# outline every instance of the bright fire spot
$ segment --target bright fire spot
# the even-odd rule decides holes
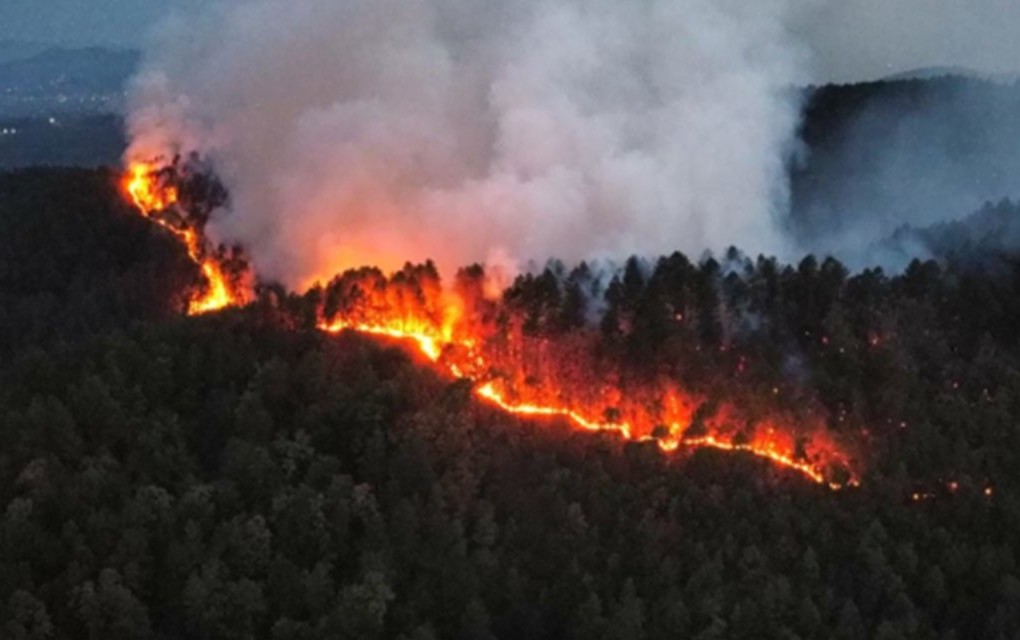
[[[156,179],[158,168],[154,165],[147,163],[135,163],[129,169],[124,179],[124,187],[135,205],[144,216],[148,217],[153,213],[165,210],[178,202],[178,190],[173,187],[161,187]]]
[[[180,195],[176,187],[162,184],[158,176],[159,167],[150,163],[133,163],[123,179],[123,188],[141,214],[148,219],[153,221],[180,239],[192,261],[199,266],[207,282],[206,290],[194,294],[189,301],[188,314],[195,315],[219,310],[243,301],[244,296],[232,286],[231,282],[218,261],[207,256],[208,248],[198,232],[173,218],[161,215],[178,204]]]

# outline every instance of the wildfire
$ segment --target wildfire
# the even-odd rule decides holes
[[[155,177],[159,169],[155,165],[148,163],[135,163],[129,169],[124,179],[124,188],[135,205],[144,216],[150,217],[152,213],[166,210],[178,202],[178,190],[172,186],[161,187]],[[165,223],[159,222],[166,227]]]
[[[484,304],[483,283],[459,283],[451,293],[442,287],[432,264],[408,267],[388,278],[375,268],[346,272],[327,287],[319,328],[334,334],[345,330],[408,341],[444,375],[474,381],[473,392],[478,398],[509,413],[525,417],[558,419],[584,431],[612,433],[627,441],[654,443],[664,453],[699,447],[750,454],[834,489],[857,484],[846,455],[814,427],[810,446],[779,418],[738,429],[737,425],[750,423],[736,407],[726,404],[698,417],[698,407],[706,406],[704,399],[682,390],[667,379],[637,388],[620,380],[618,372],[600,376],[592,359],[594,334],[579,329],[563,339],[564,346],[525,335],[519,323],[493,327],[493,316],[501,315]],[[188,314],[202,314],[246,301],[245,289],[227,274],[225,259],[217,256],[203,236],[203,217],[189,217],[188,200],[172,173],[151,163],[135,163],[129,169],[122,182],[124,190],[140,213],[179,238],[209,285],[189,301]],[[745,365],[742,360],[737,372],[744,373]]]
[[[243,301],[245,296],[242,290],[232,282],[217,259],[209,256],[211,252],[200,231],[187,224],[180,216],[170,216],[164,215],[180,204],[180,193],[178,188],[160,179],[160,168],[153,163],[137,162],[130,166],[123,180],[123,188],[141,214],[148,219],[153,221],[180,239],[192,261],[198,265],[207,283],[206,290],[194,294],[189,302],[188,315],[196,315],[219,310]]]
[[[662,452],[671,453],[682,449],[705,448],[744,453],[765,459],[778,466],[797,472],[811,481],[836,489],[858,484],[852,474],[841,481],[834,480],[827,467],[834,462],[846,463],[833,448],[812,460],[798,455],[795,440],[773,425],[765,428],[743,442],[739,437],[725,437],[721,432],[694,436],[688,433],[692,424],[692,412],[683,402],[665,402],[674,409],[664,409],[660,415],[671,415],[675,420],[656,429],[654,424],[641,424],[614,416],[599,415],[598,411],[568,401],[526,400],[518,398],[521,389],[508,391],[505,380],[492,378],[489,372],[505,368],[506,364],[493,362],[484,347],[485,339],[470,335],[473,330],[462,325],[440,328],[421,317],[395,315],[371,319],[340,317],[320,323],[319,328],[330,333],[338,333],[346,330],[407,341],[444,374],[474,381],[473,393],[479,398],[509,413],[525,417],[562,419],[574,427],[591,432],[610,432],[625,440],[637,442],[653,442]],[[369,316],[377,316],[381,308],[384,315],[386,306],[382,305],[369,312]],[[362,306],[354,315],[364,311]]]

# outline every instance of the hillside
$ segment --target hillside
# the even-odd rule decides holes
[[[516,419],[472,398],[466,385],[435,375],[398,343],[314,330],[315,291],[302,297],[270,286],[251,307],[191,318],[179,315],[199,276],[174,241],[123,203],[112,175],[102,171],[36,170],[0,176],[0,300],[0,618],[4,637],[19,638],[713,638],[997,638],[1020,629],[1018,435],[1013,420],[1020,397],[1018,278],[958,273],[918,262],[896,279],[874,272],[850,275],[836,263],[754,264],[724,272],[674,256],[662,263],[663,273],[683,274],[704,305],[759,318],[736,336],[753,368],[785,353],[785,373],[854,417],[868,416],[870,429],[860,487],[834,492],[746,456],[707,451],[669,457],[652,447],[575,431],[562,423]],[[622,320],[666,294],[681,295],[680,280],[659,290],[632,275],[619,281],[615,324],[603,325],[614,347],[646,358],[677,338],[653,323],[629,328]],[[554,274],[515,283],[514,304],[534,312],[536,332],[557,332]],[[718,350],[724,318],[702,317],[701,327],[673,348]]]
[[[862,251],[870,244],[882,240],[904,224],[922,227],[965,217],[989,201],[1020,197],[1020,157],[1013,142],[1020,134],[1020,84],[1008,84],[961,77],[932,78],[818,87],[808,93],[801,130],[804,150],[791,175],[792,201],[790,228],[802,246],[818,251],[837,251],[860,267],[881,259],[888,267],[901,268],[907,264]]]

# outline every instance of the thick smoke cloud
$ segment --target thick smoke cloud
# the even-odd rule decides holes
[[[130,123],[132,159],[196,150],[212,160],[232,195],[232,207],[215,221],[213,232],[222,240],[241,243],[249,248],[262,275],[299,286],[347,267],[370,263],[393,269],[408,260],[436,259],[444,271],[474,261],[574,260],[683,250],[694,254],[735,244],[751,252],[784,252],[785,244],[778,218],[787,208],[785,160],[798,121],[794,93],[788,89],[801,74],[802,56],[786,29],[789,8],[784,0],[550,0],[239,0],[220,3],[195,20],[166,26],[150,51],[135,89]]]

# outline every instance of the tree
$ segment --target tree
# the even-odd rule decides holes
[[[17,590],[11,596],[7,604],[5,617],[9,620],[3,627],[3,636],[12,640],[48,640],[52,637],[54,629],[45,605],[31,594],[23,590]]]
[[[261,624],[266,610],[266,605],[260,584],[248,578],[230,579],[225,568],[219,561],[213,561],[203,566],[199,572],[191,574],[182,594],[187,626],[198,638],[219,638],[240,640],[252,637]]]
[[[75,603],[78,620],[84,625],[90,639],[98,640],[104,638],[143,639],[151,637],[150,621],[147,609],[123,583],[120,575],[115,569],[104,569],[100,572],[97,583],[90,581],[72,590],[72,599]]]
[[[837,640],[863,640],[866,636],[864,627],[857,608],[852,601],[846,601],[840,610],[836,624],[835,633]]]
[[[384,620],[389,604],[395,596],[384,575],[376,571],[370,571],[358,582],[342,588],[340,592],[333,618],[332,626],[345,638],[363,638],[367,639],[379,637],[382,632]]]
[[[496,640],[490,629],[491,622],[489,614],[484,604],[477,597],[469,602],[462,619],[460,632],[457,636],[463,640]]]
[[[644,603],[637,594],[633,579],[627,578],[624,583],[620,597],[613,608],[610,619],[608,632],[610,638],[622,640],[639,640],[644,637],[644,626],[645,620]]]

